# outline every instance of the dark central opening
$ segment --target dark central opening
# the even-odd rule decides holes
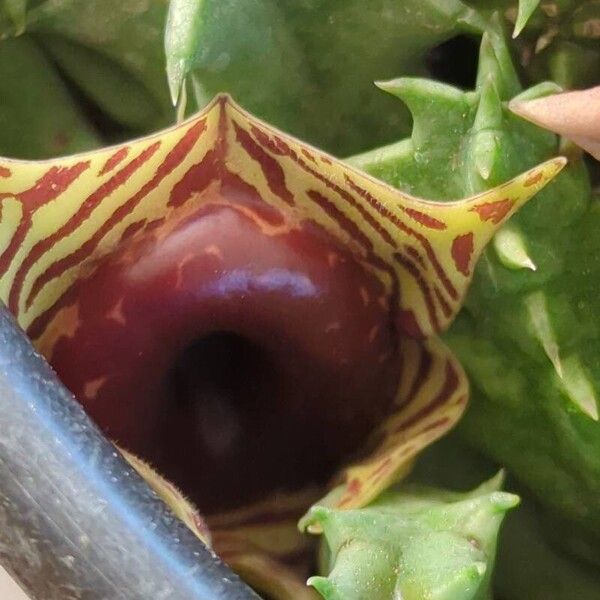
[[[276,396],[278,371],[263,348],[240,335],[228,332],[215,332],[197,340],[185,350],[175,364],[168,385],[167,393],[172,412],[180,423],[178,435],[196,456],[202,455],[206,463],[203,470],[211,470],[211,464],[223,462],[229,469],[235,469],[237,457],[249,448],[256,433]],[[183,430],[189,432],[188,436],[180,437]]]
[[[281,489],[293,490],[331,475],[331,462],[318,449],[326,440],[316,440],[311,424],[297,408],[296,396],[303,396],[302,386],[266,349],[239,335],[228,332],[216,332],[197,340],[182,353],[166,382],[165,400],[169,408],[164,426],[167,433],[160,432],[159,469],[177,484],[206,513],[238,506],[265,496],[268,492]]]
[[[273,390],[275,367],[264,350],[244,337],[228,332],[215,332],[196,341],[184,351],[174,367],[170,382],[171,392],[179,409],[197,417],[200,430],[206,437],[208,446],[214,446],[215,452],[224,451],[228,438],[235,436],[240,424],[239,420],[242,413],[246,414],[259,409],[261,401],[265,400]]]

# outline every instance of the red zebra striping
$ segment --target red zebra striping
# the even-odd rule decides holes
[[[399,300],[400,289],[397,274],[394,268],[373,252],[373,246],[371,241],[355,222],[345,215],[333,202],[316,190],[308,190],[307,195],[310,199],[317,203],[324,212],[338,223],[354,240],[359,242],[366,252],[367,256],[363,258],[371,265],[377,269],[387,273],[391,280],[390,304],[389,308],[390,314],[389,325],[392,329],[396,330],[396,321],[394,317]]]
[[[391,457],[387,457],[387,458],[383,460],[381,464],[369,475],[369,480],[377,480],[380,474],[384,474],[388,471],[390,466],[392,465],[392,461]]]
[[[416,435],[420,435],[428,432],[432,430],[438,429],[446,426],[451,420],[447,417],[443,417],[430,423],[417,432]]]
[[[397,405],[399,411],[406,407],[413,401],[431,373],[431,369],[433,365],[433,359],[432,355],[421,347],[420,348],[420,357],[418,370],[405,400]]]
[[[99,176],[105,175],[117,166],[121,162],[127,157],[129,151],[129,147],[125,146],[120,148],[112,155],[107,159],[102,168],[99,172]]]
[[[499,224],[503,220],[514,205],[514,201],[509,198],[504,199],[492,202],[487,202],[477,205],[470,209],[471,212],[477,212],[482,222],[483,221],[491,221],[495,224]]]
[[[412,246],[408,244],[404,244],[404,247],[406,251],[411,257],[417,261],[422,268],[426,268],[426,265],[424,260],[420,253],[417,250],[417,249]]]
[[[469,268],[472,254],[474,249],[473,233],[471,232],[458,236],[453,240],[451,248],[451,254],[456,267],[459,272],[466,276],[468,276],[470,272]]]
[[[237,140],[249,156],[258,163],[264,175],[270,190],[278,197],[290,206],[294,206],[295,202],[292,194],[286,185],[284,171],[278,161],[271,156],[259,145],[254,140],[247,131],[243,129],[234,121],[232,121]]]
[[[442,294],[438,286],[434,284],[433,289],[436,297],[441,307],[445,317],[449,319],[452,315],[452,309]]]
[[[24,280],[31,267],[48,251],[53,247],[56,242],[75,231],[91,214],[98,205],[118,188],[126,183],[133,173],[149,160],[161,146],[159,141],[146,148],[123,168],[93,191],[84,201],[74,215],[68,219],[66,223],[48,237],[37,242],[32,248],[17,271],[11,292],[9,303],[11,310],[17,310]],[[40,276],[34,282],[26,300],[26,308],[29,309],[33,301],[41,289]]]
[[[382,239],[386,243],[393,248],[397,248],[393,238],[377,219],[372,216],[351,194],[317,171],[312,168],[306,163],[286,144],[277,137],[277,144],[263,132],[253,127],[253,132],[256,136],[258,142],[273,152],[280,155],[283,154],[289,157],[305,171],[320,181],[327,187],[335,192],[353,207],[357,209],[366,222],[371,226]],[[327,164],[332,162],[321,155],[321,160]]]
[[[272,153],[283,156],[290,156],[294,152],[287,143],[283,139],[273,132],[272,131],[273,137],[271,137],[265,132],[253,125],[251,125],[251,131],[258,144],[267,148]]]
[[[130,224],[123,232],[121,236],[120,241],[121,242],[125,241],[133,236],[139,231],[144,228],[147,223],[146,219],[141,219]]]
[[[215,178],[217,171],[216,167],[220,158],[217,154],[216,150],[212,148],[203,158],[199,163],[192,165],[179,181],[173,186],[169,197],[168,206],[178,207],[185,203],[193,194],[202,192]]]
[[[318,172],[314,170],[298,157],[294,154],[292,158],[298,165],[322,182],[330,189],[334,191],[354,208],[358,210],[362,217],[375,231],[385,243],[393,248],[397,248],[395,241],[389,232],[383,227],[379,221],[375,218],[348,192]]]
[[[204,121],[194,123],[185,133],[157,168],[153,177],[122,205],[118,207],[104,224],[95,232],[94,236],[89,239],[79,248],[74,252],[53,263],[39,278],[36,282],[36,289],[40,290],[50,281],[58,277],[68,269],[78,264],[91,254],[105,235],[126,216],[153,190],[157,187],[164,178],[180,165],[192,150],[205,128]]]
[[[357,185],[347,174],[345,177],[347,183],[362,197],[372,206],[403,231],[420,242],[432,264],[437,274],[449,295],[454,300],[458,300],[458,294],[456,290],[440,264],[434,251],[429,241],[426,237],[409,227],[399,219],[388,209],[375,198],[366,190]]]
[[[57,315],[63,308],[71,306],[77,302],[77,297],[75,293],[75,288],[72,287],[65,292],[55,303],[37,317],[28,327],[26,331],[29,338],[35,342],[44,333],[48,326]]]
[[[317,162],[315,158],[309,151],[304,148],[302,148],[301,151],[303,156],[315,164],[317,164]]]
[[[392,432],[395,434],[402,432],[423,419],[437,408],[445,403],[457,389],[459,384],[459,378],[456,371],[450,361],[446,361],[445,377],[443,385],[441,389],[431,402],[404,421],[399,424]],[[421,430],[426,431],[427,429]]]
[[[424,298],[430,322],[436,331],[440,330],[440,325],[430,289],[416,265],[408,258],[398,253],[394,253],[395,260],[403,266],[410,274],[416,282]]]
[[[236,174],[225,169],[221,175],[221,183],[223,195],[229,198],[239,199],[243,205],[251,209],[262,220],[271,225],[283,225],[285,221],[284,215],[276,208],[267,202],[263,200],[257,189]]]
[[[306,195],[314,202],[331,218],[355,241],[359,243],[368,254],[372,253],[373,249],[372,243],[368,236],[362,232],[359,226],[339,209],[331,200],[316,190],[307,190]]]
[[[439,230],[443,230],[447,229],[447,225],[443,222],[427,214],[422,212],[415,209],[410,208],[402,207],[402,210],[412,218],[419,223],[431,229]]]
[[[70,167],[52,167],[41,176],[31,188],[15,195],[21,200],[23,208],[23,216],[8,246],[0,256],[0,274],[7,271],[13,259],[24,240],[32,224],[32,215],[34,210],[60,196],[90,165],[90,161],[82,161]],[[1,193],[0,198],[13,196],[11,193]]]
[[[155,229],[160,227],[165,223],[166,219],[167,218],[163,216],[155,219],[146,223],[144,230],[145,232],[149,232]]]

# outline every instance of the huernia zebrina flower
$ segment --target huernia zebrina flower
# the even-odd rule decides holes
[[[271,526],[284,528],[333,482],[337,485],[324,502],[331,507],[349,509],[363,506],[406,473],[418,452],[451,428],[463,412],[469,391],[461,366],[436,336],[451,322],[461,305],[478,256],[495,231],[562,168],[565,159],[555,158],[488,192],[461,201],[440,203],[413,198],[253,118],[222,95],[197,116],[163,132],[122,145],[74,156],[38,162],[0,161],[0,294],[25,330],[106,434],[128,452],[141,457],[184,491],[213,525],[215,547],[260,587],[276,564],[303,546],[290,530],[287,549],[272,549],[266,535],[248,536],[261,514],[263,533]],[[281,575],[277,595],[293,597],[294,582]]]

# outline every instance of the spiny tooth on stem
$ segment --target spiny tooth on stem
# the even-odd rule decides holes
[[[504,517],[505,513],[519,504],[520,498],[514,494],[505,491],[497,490],[477,495],[475,490],[464,499],[455,503],[454,508],[457,522],[453,525],[447,525],[448,529],[460,534],[468,534],[475,543],[491,556],[493,555],[493,547],[489,543],[495,543],[495,535]]]
[[[495,236],[493,240],[493,245],[499,259],[504,266],[511,269],[528,269],[533,271],[537,271],[537,266],[529,255],[525,240],[520,230],[515,226],[508,224],[501,229]]]
[[[503,117],[501,100],[493,77],[489,76],[482,85],[480,100],[473,126],[473,135],[472,150],[476,169],[482,179],[489,180],[498,152],[498,132],[502,126]]]
[[[563,376],[561,380],[562,387],[572,402],[585,414],[595,421],[599,420],[598,406],[598,402],[592,381],[586,373],[580,359],[577,355],[572,355],[563,361]]]
[[[200,21],[204,3],[197,0],[170,0],[165,30],[165,50],[167,66],[167,77],[173,106],[177,105],[178,98],[185,84],[185,80],[190,70],[191,61],[198,44],[198,25]]]
[[[520,502],[520,498],[514,494],[502,491],[496,491],[485,497],[474,499],[472,506],[468,509],[464,517],[465,529],[475,532],[473,538],[479,540],[480,544],[490,556],[494,556],[493,548],[490,544],[495,542],[495,536],[506,513],[510,510],[518,506]]]
[[[522,89],[507,46],[502,30],[502,24],[496,14],[491,20],[491,24],[482,37],[480,48],[479,63],[477,74],[476,89],[480,88],[488,77],[494,78],[500,98],[505,99],[513,97],[519,93]]]
[[[525,302],[532,325],[534,335],[541,344],[547,356],[553,365],[556,372],[560,379],[564,377],[563,365],[560,357],[559,348],[555,337],[548,310],[546,297],[544,293],[540,291],[527,296]]]
[[[25,32],[26,26],[27,0],[4,0],[4,10],[12,21],[15,28],[14,33],[15,36],[19,36]]]
[[[167,76],[172,104],[176,107],[178,105],[179,97],[184,86],[186,67],[186,62],[183,60],[179,60],[175,61],[171,61],[167,67]]]
[[[495,133],[490,131],[483,131],[478,134],[476,138],[475,149],[475,154],[474,161],[477,172],[482,179],[487,181],[491,174],[497,147]]]
[[[496,83],[493,77],[489,77],[482,83],[481,90],[481,96],[473,127],[475,131],[486,129],[498,128],[502,126],[503,117],[502,110],[502,106]]]
[[[461,101],[464,95],[462,91],[455,87],[441,82],[417,78],[404,77],[386,81],[376,81],[375,85],[382,90],[396,96],[405,102],[409,107],[422,108],[420,103],[424,100],[444,103]]]
[[[333,512],[333,510],[325,506],[317,505],[311,508],[308,515],[304,518],[307,522],[314,523],[318,523],[322,525],[329,520]],[[299,529],[303,530],[302,520],[299,524]]]
[[[334,584],[327,577],[319,576],[312,576],[307,581],[307,585],[311,586],[322,596],[328,600],[342,600],[342,598],[339,594]]]
[[[431,140],[432,128],[437,127],[437,121],[431,118],[432,111],[447,116],[457,113],[457,106],[462,106],[462,112],[467,113],[470,108],[463,92],[457,88],[444,83],[417,78],[404,77],[388,81],[379,81],[374,84],[384,91],[402,100],[409,110],[413,118],[413,129],[411,139],[416,148]]]
[[[186,80],[184,79],[179,96],[176,103],[176,122],[180,123],[184,120],[187,106],[187,89]]]
[[[522,32],[533,13],[539,5],[540,0],[519,0],[517,19],[514,28],[512,36],[514,40]]]
[[[481,493],[479,494],[490,493],[500,491],[505,482],[506,476],[506,472],[504,469],[500,469],[494,476],[489,479],[478,486],[474,492],[475,493]]]
[[[495,510],[499,512],[503,513],[517,506],[520,502],[519,497],[513,494],[505,492],[499,491],[491,495],[491,503]]]

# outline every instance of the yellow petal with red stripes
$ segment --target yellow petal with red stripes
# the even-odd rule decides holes
[[[170,129],[123,145],[74,156],[36,162],[0,159],[3,175],[0,179],[0,295],[24,328],[30,328],[35,337],[44,326],[44,314],[66,293],[75,280],[93,268],[94,262],[117,246],[123,237],[165,221],[183,205],[192,210],[202,204],[210,190],[223,185],[223,175],[234,176],[257,190],[265,202],[285,215],[287,228],[309,221],[319,224],[381,278],[393,298],[401,330],[413,336],[424,337],[444,329],[460,309],[477,258],[486,242],[512,213],[561,170],[565,159],[556,158],[491,191],[462,201],[446,203],[426,201],[407,195],[348,166],[342,162],[274,129],[242,110],[227,96],[219,96],[199,115]]]
[[[448,326],[462,305],[478,257],[496,230],[523,204],[558,173],[566,161],[555,158],[484,194],[454,202],[436,202],[407,195],[256,119],[223,94],[195,117],[167,130],[114,147],[68,157],[35,162],[0,159],[0,296],[40,348],[49,352],[59,336],[68,337],[78,326],[77,304],[67,302],[74,284],[93,273],[100,261],[131,237],[149,232],[165,236],[184,219],[228,192],[228,203],[240,197],[238,209],[256,220],[264,210],[281,216],[277,223],[262,219],[261,227],[289,231],[315,224],[382,282],[397,330],[401,369],[399,389],[388,417],[374,433],[364,458],[346,468],[341,475],[342,485],[329,494],[326,502],[346,509],[364,505],[406,473],[418,452],[453,427],[464,410],[469,389],[459,363],[434,335]],[[277,598],[309,598],[313,593],[300,586],[297,572],[281,563],[307,549],[291,525],[315,498],[277,504],[274,517],[237,518],[210,519],[215,549],[254,584],[267,589]],[[128,454],[127,458],[173,509],[206,542],[210,541],[203,521],[181,493],[140,460]],[[243,204],[244,189],[251,189],[262,204],[257,209]]]

